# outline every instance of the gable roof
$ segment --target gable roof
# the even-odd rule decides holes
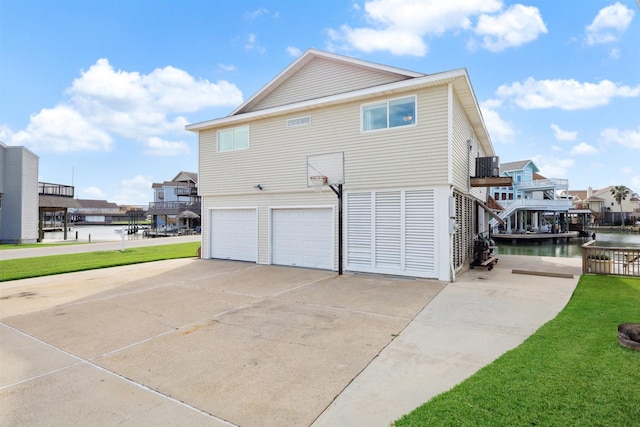
[[[239,125],[253,120],[298,112],[304,112],[319,108],[355,101],[365,101],[383,94],[389,96],[406,91],[451,84],[460,101],[480,144],[488,156],[492,156],[495,152],[466,69],[458,69],[432,74],[418,73],[333,54],[310,49],[246,102],[228,116],[202,122],[186,125],[184,129],[196,132],[226,126]],[[359,67],[393,76],[393,81],[330,94],[325,94],[312,98],[305,98],[286,104],[271,106],[260,109],[251,109],[280,87],[296,73],[312,60],[319,58],[340,61],[346,65]]]
[[[260,109],[259,104],[279,89],[294,79],[298,75],[302,74],[304,69],[308,69],[312,62],[317,65],[323,63],[335,65],[344,65],[345,75],[347,71],[352,74],[357,72],[363,74],[358,78],[361,82],[358,86],[353,85],[355,79],[351,78],[350,90],[360,89],[370,86],[369,82],[375,76],[387,83],[417,77],[424,76],[425,74],[410,71],[322,51],[315,49],[308,49],[295,61],[230,114],[235,115],[252,111],[256,109]],[[315,80],[313,90],[307,94],[302,94],[298,101],[318,98],[325,96],[334,95],[345,91],[345,87],[332,78],[326,85],[321,88],[316,86],[317,82]]]
[[[172,180],[172,182],[179,182],[190,181],[194,183],[197,183],[198,179],[198,174],[194,172],[192,172],[180,171]]]
[[[500,174],[502,175],[503,173],[523,170],[530,162],[533,167],[533,172],[536,173],[540,171],[535,164],[530,160],[520,160],[522,161],[509,162],[500,164]]]
[[[565,193],[571,196],[575,199],[578,200],[583,201],[587,199],[588,191],[586,190],[570,190]]]
[[[76,199],[77,203],[80,205],[79,208],[84,209],[112,209],[119,210],[119,206],[115,203],[105,200],[85,199]]]
[[[79,208],[81,207],[77,200],[70,197],[47,195],[39,194],[39,208]]]

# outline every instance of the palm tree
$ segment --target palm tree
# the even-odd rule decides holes
[[[621,218],[621,225],[624,226],[624,221],[622,207],[621,203],[629,194],[629,190],[626,186],[622,185],[618,185],[611,188],[610,193],[618,204],[620,208]]]

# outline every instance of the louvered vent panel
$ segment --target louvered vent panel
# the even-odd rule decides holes
[[[371,192],[364,192],[362,193],[349,193],[347,197],[347,209],[348,213],[347,224],[347,265],[354,266],[361,266],[370,267],[372,264],[372,219]]]
[[[375,263],[376,267],[391,268],[401,268],[402,242],[402,238],[401,191],[394,191],[392,192],[378,192],[375,196]]]
[[[421,191],[407,191],[405,197],[405,269],[409,270],[426,271],[434,271],[435,267],[435,202],[433,190],[425,190]]]

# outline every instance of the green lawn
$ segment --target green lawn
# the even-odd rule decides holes
[[[0,261],[0,282],[5,281],[87,270],[170,259],[196,257],[200,242],[182,243],[133,248],[127,249],[123,252],[117,250],[82,253],[7,260]]]
[[[396,422],[394,426],[640,426],[640,353],[620,346],[617,341],[617,326],[621,323],[640,322],[640,279],[611,276],[583,275],[569,303],[557,317],[543,326],[523,343],[451,390],[436,397]]]

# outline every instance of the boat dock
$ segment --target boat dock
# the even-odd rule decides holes
[[[551,241],[554,243],[558,243],[569,242],[571,238],[579,237],[579,231],[567,231],[569,232],[553,233],[534,233],[516,234],[500,233],[492,234],[491,237],[494,241],[510,242],[515,245],[519,242],[535,243],[536,242]]]

